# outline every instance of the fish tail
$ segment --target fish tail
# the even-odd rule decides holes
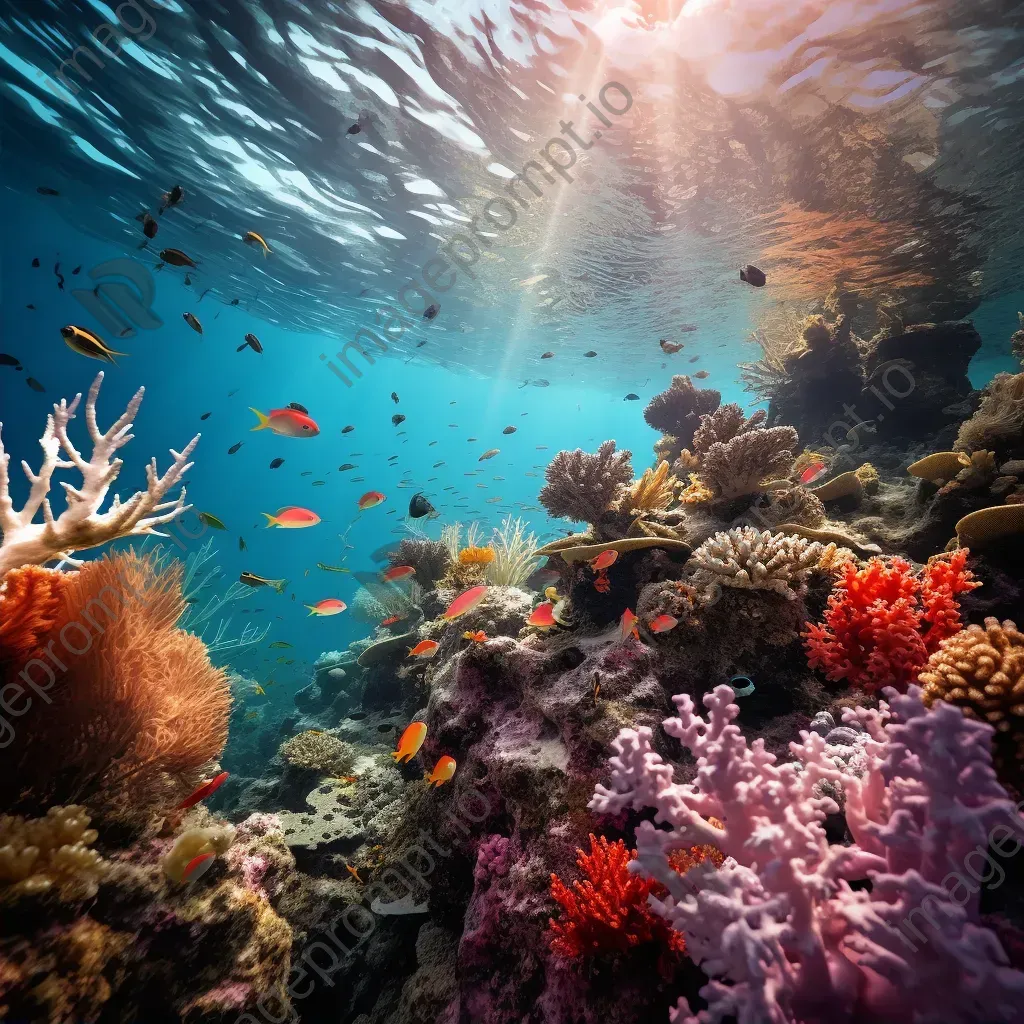
[[[257,416],[259,421],[257,426],[250,429],[254,431],[265,429],[269,426],[269,418],[258,409],[250,407],[250,410]]]
[[[279,525],[279,521],[276,516],[266,513],[261,513],[268,519],[267,528]]]
[[[315,606],[304,605],[309,611],[309,616],[314,616],[318,614]]]
[[[275,590],[278,594],[282,594],[287,587],[289,582],[290,581],[286,579],[284,579],[273,585]]]
[[[398,762],[402,759],[399,751],[391,751],[391,755],[396,762]]]

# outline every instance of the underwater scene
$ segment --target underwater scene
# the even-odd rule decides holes
[[[1024,7],[981,0],[5,0],[0,14],[0,1024],[1024,1024],[1024,233]]]

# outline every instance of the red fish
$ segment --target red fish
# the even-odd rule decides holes
[[[803,470],[800,476],[800,483],[806,485],[813,484],[826,475],[828,471],[828,467],[826,463],[822,461],[816,461]]]
[[[663,614],[650,621],[648,625],[652,632],[657,633],[667,632],[675,627],[678,623],[678,619],[671,615],[667,614]]]
[[[457,766],[455,760],[448,755],[443,755],[437,762],[432,773],[424,776],[428,783],[436,788],[452,778],[455,772]]]
[[[392,757],[398,762],[411,760],[418,752],[424,741],[427,731],[427,725],[423,722],[418,721],[410,724],[404,731],[399,742],[398,749],[392,753]]]
[[[264,414],[260,410],[250,407],[251,411],[257,415],[259,422],[256,427],[250,428],[254,431],[269,429],[274,433],[282,436],[299,438],[316,436],[320,432],[317,424],[309,415],[294,408],[272,409],[269,414]]]
[[[393,615],[381,621],[380,626],[385,627],[393,625],[401,621],[403,617],[399,615]]]
[[[199,787],[175,809],[180,810],[185,810],[204,800],[215,792],[229,776],[229,772],[224,771]]]
[[[526,623],[527,625],[542,628],[551,628],[557,625],[553,616],[554,605],[550,602],[546,602],[537,606],[528,618]]]
[[[413,647],[409,648],[409,656],[427,658],[432,657],[436,652],[439,646],[438,642],[427,639],[421,641]]]
[[[262,513],[268,520],[267,526],[291,529],[299,529],[314,526],[321,522],[320,516],[310,510],[295,506],[281,508],[275,515]]]
[[[182,873],[181,880],[184,883],[195,881],[208,871],[215,859],[215,853],[205,853],[197,856],[190,861]]]
[[[393,567],[383,574],[382,579],[387,582],[390,582],[404,579],[415,574],[415,568],[407,565]]]
[[[386,498],[384,494],[378,491],[368,491],[358,500],[358,508],[361,511],[374,507],[384,502]]]
[[[328,598],[320,601],[313,605],[304,605],[309,611],[311,616],[332,616],[340,613],[347,609],[347,605],[342,600],[334,598]]]
[[[477,643],[481,643],[485,642],[489,639],[485,631],[481,630],[475,631],[477,632],[469,631],[464,632],[463,639],[469,640]]]
[[[361,884],[364,884],[363,881],[359,875],[357,869],[346,863],[345,865],[346,869],[350,874],[353,878]]]
[[[631,609],[627,608],[620,619],[621,635],[623,641],[631,635],[636,639],[640,639],[636,625],[638,619]]]
[[[619,552],[614,549],[609,549],[602,552],[590,562],[592,569],[596,571],[604,570],[610,567],[616,560]]]
[[[610,580],[606,570],[600,570],[597,574],[593,584],[595,590],[601,593],[608,593],[611,587]]]
[[[454,619],[475,609],[482,601],[488,590],[487,585],[479,585],[464,592],[455,599],[446,610],[442,617],[448,620]]]

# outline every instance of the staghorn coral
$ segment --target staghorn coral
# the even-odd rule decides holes
[[[918,677],[922,687],[922,699],[927,707],[939,700],[960,707],[965,715],[987,722],[999,732],[1024,733],[1024,636],[1010,619],[1000,623],[995,617],[986,617],[983,627],[975,623],[942,641]]]
[[[789,600],[795,600],[806,588],[806,577],[822,556],[823,548],[818,543],[744,526],[716,534],[695,550],[689,564],[695,566],[691,580],[701,588],[713,592],[718,587],[770,590]]]
[[[53,893],[61,902],[77,902],[94,896],[109,866],[91,846],[99,835],[90,826],[90,818],[83,806],[50,807],[45,817],[32,819],[16,816],[0,816],[0,905],[26,897]]]
[[[1019,450],[1024,436],[1024,373],[1015,374],[999,373],[987,385],[981,404],[973,415],[961,425],[954,446],[957,451],[972,451],[978,449],[991,449],[1001,453],[1010,449]]]
[[[350,771],[355,761],[355,752],[351,746],[330,733],[314,730],[308,730],[295,735],[280,745],[278,754],[289,764],[325,775],[341,775]]]
[[[11,807],[22,797],[36,806],[81,800],[97,811],[120,804],[134,818],[143,818],[153,804],[171,805],[190,792],[204,768],[220,756],[227,738],[231,696],[227,675],[211,664],[202,640],[174,626],[183,609],[179,564],[155,573],[151,562],[131,553],[118,553],[90,563],[68,577],[59,614],[44,639],[57,671],[37,657],[18,676],[51,702],[45,709],[23,718],[6,755],[13,769],[0,776],[0,801]]]
[[[657,825],[646,819],[637,827],[637,871],[669,889],[666,899],[651,898],[650,907],[683,934],[689,955],[712,979],[699,991],[708,1008],[695,1013],[684,996],[671,1016],[675,1024],[709,1024],[733,1019],[743,1024],[792,1024],[823,1020],[1012,1021],[1024,996],[1024,973],[1010,968],[997,939],[980,924],[978,886],[961,885],[962,901],[946,886],[976,849],[986,850],[993,826],[1011,834],[1021,818],[991,769],[990,728],[941,705],[925,710],[916,687],[905,697],[893,693],[877,710],[846,710],[843,721],[869,733],[863,745],[863,778],[834,765],[823,736],[806,732],[789,749],[799,763],[779,764],[760,738],[750,746],[734,721],[740,712],[730,687],[722,685],[703,697],[709,717],[698,716],[689,694],[674,696],[678,716],[663,721],[663,729],[691,752],[700,769],[692,783],[675,782],[673,767],[653,749],[651,728],[623,729],[614,743],[610,785],[598,785],[589,807],[602,814],[655,810]],[[680,878],[669,861],[673,850],[711,842],[728,858],[716,871],[703,864]],[[854,843],[831,847],[824,826],[825,816],[839,809],[832,799],[819,795],[823,781],[844,788],[845,819]],[[712,827],[710,814],[725,826]]]
[[[822,623],[808,623],[803,636],[811,668],[822,668],[830,681],[846,681],[871,693],[885,686],[906,687],[943,640],[960,630],[958,595],[981,585],[966,567],[967,549],[961,549],[947,556],[932,559],[918,575],[907,560],[872,558],[862,570],[853,563],[843,564],[840,580],[828,600]]]
[[[670,388],[654,396],[643,412],[645,421],[653,428],[676,438],[682,448],[691,448],[695,432],[700,425],[701,417],[716,411],[721,401],[721,393],[712,389],[699,389],[694,386],[689,376],[677,375],[672,378]]]
[[[675,491],[679,484],[677,478],[671,475],[668,461],[661,461],[656,469],[649,468],[645,470],[641,478],[628,488],[616,502],[616,506],[619,510],[635,514],[646,511],[665,511],[672,505],[675,499]]]
[[[434,589],[438,580],[443,576],[451,560],[447,546],[443,542],[424,538],[404,538],[400,542],[396,551],[390,556],[389,563],[392,567],[408,565],[415,569],[416,580],[427,591]]]
[[[0,663],[13,661],[19,668],[39,649],[41,639],[51,630],[61,606],[68,575],[57,571],[31,565],[12,570],[4,579],[0,597]]]
[[[629,450],[616,451],[616,443],[610,440],[602,443],[595,454],[588,454],[580,450],[559,452],[548,466],[545,474],[546,484],[539,492],[539,501],[553,517],[582,522],[593,522],[613,504],[622,489],[634,481]]]
[[[797,432],[791,427],[780,426],[751,430],[738,434],[727,442],[713,442],[701,462],[700,477],[720,500],[758,493],[761,489],[761,484],[768,479],[786,476],[793,462],[798,440]]]
[[[737,435],[760,426],[766,418],[766,410],[758,410],[748,419],[739,405],[733,402],[719,407],[713,412],[701,418],[700,425],[694,434],[691,448],[693,453],[700,458],[705,457],[712,444],[727,442]]]
[[[184,489],[175,501],[163,501],[165,494],[182,480],[192,465],[188,459],[199,439],[198,434],[181,453],[171,450],[172,466],[162,475],[158,475],[155,457],[146,468],[147,487],[122,503],[116,493],[108,512],[100,512],[112,483],[116,480],[123,463],[114,454],[132,439],[131,426],[145,393],[141,387],[116,422],[105,432],[101,432],[96,422],[96,403],[104,374],[100,372],[91,386],[85,404],[85,419],[94,450],[88,462],[69,439],[67,429],[79,406],[81,393],[70,404],[64,399],[54,405],[40,443],[44,458],[38,473],[33,473],[27,463],[22,464],[31,489],[23,510],[15,513],[9,489],[9,457],[0,440],[0,580],[14,567],[70,557],[74,551],[95,547],[121,537],[157,534],[157,527],[172,521],[186,509]],[[83,479],[79,488],[62,481],[67,499],[67,508],[55,517],[48,498],[53,475],[56,470],[78,469]],[[44,519],[41,524],[32,522],[39,511]],[[67,460],[59,458],[63,448]]]

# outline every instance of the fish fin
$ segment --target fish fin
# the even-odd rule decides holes
[[[266,513],[261,513],[268,519],[267,528],[280,524],[276,516]]]
[[[305,605],[303,606],[309,609],[309,615],[312,616],[318,615],[315,606]]]
[[[274,586],[275,591],[280,594],[284,592],[288,585],[290,581],[286,579],[279,582],[279,584]]]
[[[257,416],[259,421],[257,426],[250,429],[254,431],[265,429],[269,426],[269,417],[268,417],[256,408],[250,407],[250,410]]]

